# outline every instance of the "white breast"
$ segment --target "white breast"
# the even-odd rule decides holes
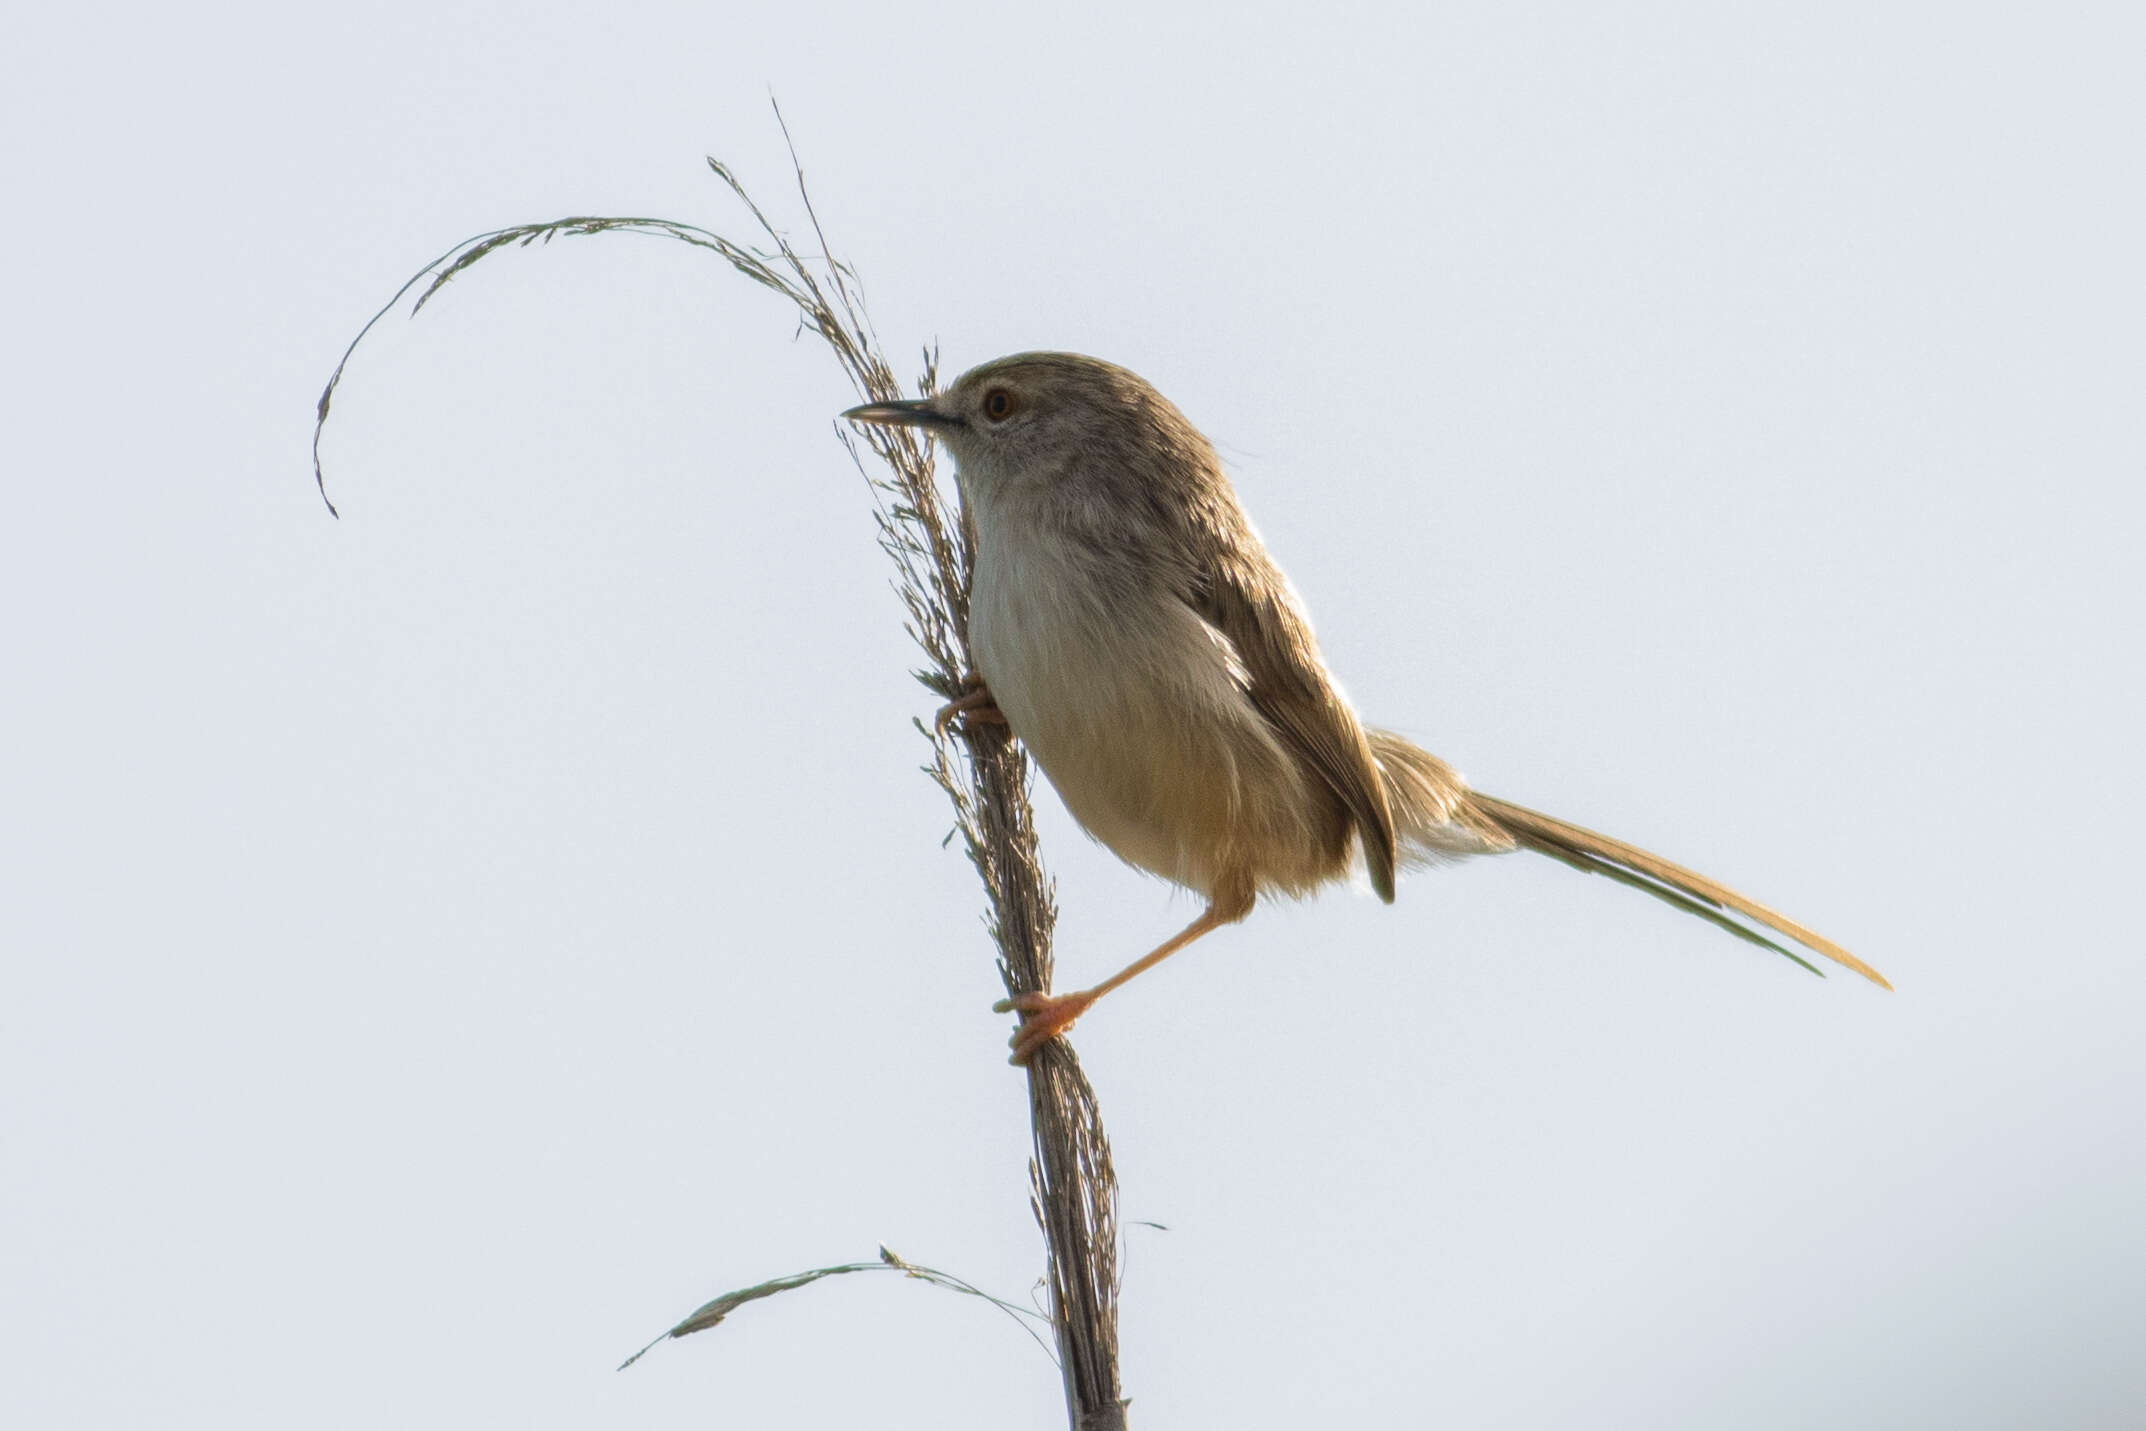
[[[1064,540],[1041,535],[1033,522],[992,521],[988,510],[979,511],[979,549],[970,610],[971,654],[1009,722],[1083,828],[1127,862],[1208,894],[1248,799],[1279,781],[1301,778],[1244,692],[1243,671],[1232,647],[1188,606],[1165,591],[1134,597],[1108,584],[1102,564]]]

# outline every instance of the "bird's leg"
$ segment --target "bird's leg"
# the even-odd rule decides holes
[[[972,688],[964,694],[941,708],[934,716],[933,727],[935,734],[943,737],[949,725],[958,717],[967,721],[1000,724],[1006,724],[1006,718],[980,676],[972,674],[968,682]]]
[[[1215,929],[1245,919],[1256,899],[1248,881],[1215,892],[1206,911],[1177,935],[1106,980],[1086,990],[1062,996],[1043,993],[1023,994],[994,1003],[994,1012],[1019,1011],[1024,1017],[1011,1039],[1013,1064],[1025,1064],[1037,1048],[1070,1027],[1097,1000]]]

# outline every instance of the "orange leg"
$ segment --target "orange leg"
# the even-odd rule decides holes
[[[1215,929],[1245,919],[1256,899],[1247,883],[1216,893],[1201,916],[1161,946],[1092,988],[1068,995],[1030,993],[999,1001],[993,1007],[995,1012],[1019,1011],[1024,1017],[1010,1040],[1013,1051],[1010,1062],[1024,1065],[1038,1048],[1067,1029],[1099,999]]]
[[[941,708],[934,716],[933,727],[935,734],[944,736],[949,726],[955,719],[996,724],[1006,724],[1006,719],[988,688],[977,678],[972,678],[976,683],[974,689]]]

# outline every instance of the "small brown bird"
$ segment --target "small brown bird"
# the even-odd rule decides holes
[[[997,1006],[1024,1015],[1011,1043],[1019,1063],[1106,994],[1217,927],[1245,919],[1261,894],[1307,895],[1362,865],[1381,900],[1393,901],[1397,868],[1525,848],[1622,882],[1804,964],[1757,925],[1891,988],[1881,975],[1836,943],[1712,880],[1627,844],[1470,789],[1445,762],[1398,735],[1363,725],[1323,663],[1305,608],[1245,517],[1213,447],[1168,400],[1131,371],[1074,354],[1025,353],[983,364],[931,399],[863,405],[844,414],[857,421],[920,427],[949,447],[977,539],[969,622],[970,652],[981,684],[938,717],[1004,721],[1027,747],[1083,829],[1127,862],[1205,895],[1209,906],[1189,927],[1102,983],[1073,995],[1030,994]]]

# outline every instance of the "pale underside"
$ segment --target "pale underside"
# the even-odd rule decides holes
[[[1095,572],[1056,569],[1084,559],[1071,548],[1015,539],[984,545],[972,593],[970,636],[975,663],[1009,722],[1083,828],[1125,861],[1210,897],[1278,893],[1300,896],[1346,875],[1360,856],[1353,823],[1342,799],[1285,742],[1249,697],[1245,662],[1229,640],[1189,605],[1175,597],[1102,605]],[[1412,860],[1511,848],[1470,825],[1421,818],[1430,811],[1411,808],[1402,819]],[[1432,782],[1463,788],[1434,758],[1407,747]],[[1375,735],[1390,782],[1397,774],[1392,749],[1401,743]]]

